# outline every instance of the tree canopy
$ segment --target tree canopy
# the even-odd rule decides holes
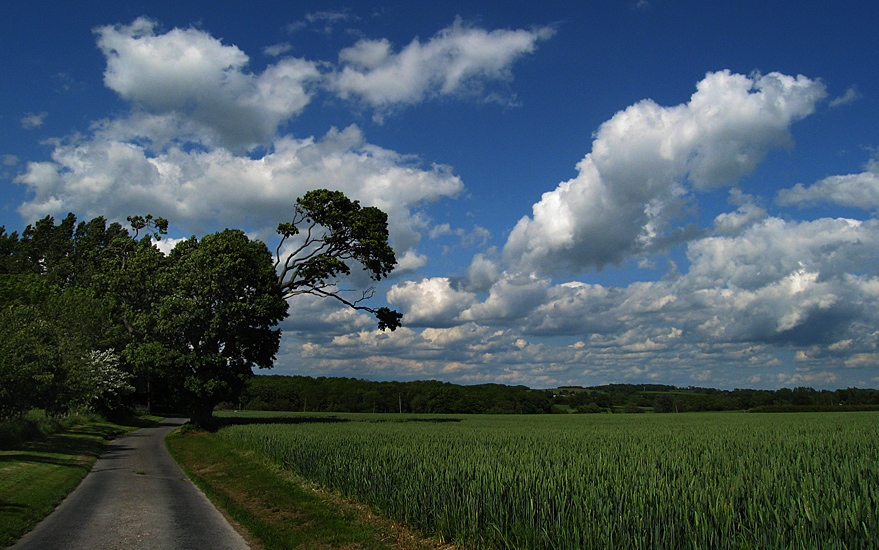
[[[161,284],[167,291],[152,306],[149,316],[151,339],[167,348],[165,360],[173,366],[170,376],[195,415],[201,419],[208,418],[218,402],[236,399],[253,368],[271,368],[280,344],[280,329],[273,328],[286,316],[288,306],[277,285],[270,252],[262,242],[249,240],[241,230],[228,230],[206,236],[200,241],[194,237],[175,246],[168,258],[168,263],[161,276]]]
[[[196,419],[206,420],[217,403],[236,400],[255,368],[271,368],[280,344],[279,322],[287,315],[288,300],[302,294],[333,298],[352,308],[374,314],[381,329],[400,327],[401,315],[385,307],[371,307],[362,303],[375,294],[372,286],[353,299],[341,281],[351,274],[352,265],[360,264],[372,282],[387,277],[397,263],[387,230],[387,215],[376,207],[362,207],[339,191],[315,190],[298,199],[292,220],[278,225],[280,240],[274,256],[264,242],[249,239],[241,229],[231,229],[178,242],[167,256],[155,244],[167,232],[168,220],[150,215],[128,217],[129,229],[100,217],[78,224],[72,212],[58,223],[50,215],[27,227],[19,234],[0,227],[0,398],[0,419],[37,406],[56,413],[73,406],[121,407],[133,386],[146,401],[188,410]]]

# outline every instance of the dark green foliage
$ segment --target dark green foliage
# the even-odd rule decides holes
[[[869,405],[800,405],[790,404],[788,405],[767,405],[753,408],[748,410],[748,412],[762,413],[799,412],[842,412],[865,411],[879,411],[879,404]]]
[[[552,413],[552,405],[546,392],[521,386],[513,387],[496,384],[464,386],[434,381],[390,382],[375,382],[350,378],[337,378],[269,375],[255,377],[249,381],[242,397],[242,404],[246,409],[330,412],[375,412],[517,414]]]
[[[112,324],[109,307],[88,288],[70,288],[63,292],[36,274],[20,275],[0,275],[0,419],[37,407],[57,414],[72,408],[89,405],[93,392],[93,377],[88,355],[91,350],[105,348]]]
[[[726,391],[707,388],[678,388],[674,386],[644,385],[612,385],[583,388],[568,387],[551,390],[533,390],[523,386],[511,387],[497,384],[459,385],[437,381],[379,382],[350,378],[289,376],[271,375],[255,377],[249,381],[237,405],[248,410],[326,412],[380,412],[478,414],[496,413],[507,414],[564,412],[564,406],[577,413],[630,412],[657,412],[664,413],[718,410],[744,410],[739,405],[747,396],[760,395],[759,401],[785,403],[783,410],[806,410],[791,405],[784,397],[791,397],[797,391],[740,390]],[[835,404],[823,407],[813,406],[813,410],[849,410],[856,405],[879,404],[879,390],[853,389],[820,392],[812,390],[817,398]]]
[[[30,273],[44,275],[48,283],[63,288],[68,284],[74,270],[73,253],[74,249],[73,238],[76,220],[73,213],[69,214],[56,226],[53,218],[48,216],[31,225],[27,226],[17,244],[16,249],[14,271],[20,273]]]
[[[374,314],[381,329],[400,327],[400,314],[385,307],[366,307],[360,303],[373,295],[373,289],[366,289],[358,300],[345,298],[337,280],[351,273],[351,264],[359,263],[374,282],[386,277],[397,263],[388,241],[387,214],[374,207],[364,208],[339,192],[316,190],[298,200],[293,222],[278,225],[282,237],[275,262],[265,243],[249,240],[241,230],[229,230],[179,243],[167,257],[154,245],[167,231],[168,221],[148,215],[128,217],[131,231],[100,217],[78,224],[72,212],[57,224],[50,215],[25,228],[21,235],[0,228],[0,378],[0,418],[37,406],[54,413],[79,405],[95,406],[96,388],[104,387],[115,408],[122,405],[130,376],[136,377],[137,394],[149,409],[154,403],[169,409],[184,409],[205,421],[219,401],[236,401],[253,368],[270,368],[281,341],[277,323],[286,316],[287,298],[304,293],[334,298],[355,309]],[[289,237],[298,243],[282,262],[281,251]]]
[[[844,410],[844,406],[879,404],[879,391],[872,389],[815,390],[811,388],[782,388],[776,391],[744,389],[724,390],[694,387],[679,388],[674,386],[650,384],[613,384],[588,388],[578,387],[562,387],[554,390],[553,403],[557,405],[566,405],[578,411],[592,403],[601,408],[615,407],[618,413],[628,406],[633,412],[635,406],[643,409],[652,407],[654,412],[663,413],[738,410],[750,410],[756,407],[800,407],[818,407],[813,410]]]
[[[5,226],[0,226],[0,275],[6,274],[17,273],[15,252],[18,245],[19,237],[18,233],[14,232],[10,234],[6,234]]]
[[[654,412],[661,413],[667,413],[674,412],[674,403],[673,399],[671,395],[667,393],[663,393],[656,396],[653,402],[653,406]]]
[[[168,258],[167,266],[161,273],[161,285],[166,293],[139,316],[138,322],[151,341],[164,347],[163,362],[170,380],[194,415],[209,416],[215,405],[222,401],[236,400],[245,382],[252,374],[252,367],[271,368],[280,340],[280,330],[273,328],[286,314],[287,306],[277,285],[270,253],[262,242],[249,240],[241,230],[226,230],[198,240],[194,237],[177,245]]]
[[[588,413],[592,414],[604,412],[604,409],[594,402],[589,402],[589,403],[579,406],[574,410],[579,413]],[[639,410],[636,412],[640,412],[640,408]]]
[[[37,406],[55,414],[80,405],[109,409],[93,401],[99,389],[106,386],[115,408],[121,404],[127,373],[139,375],[140,393],[149,405],[151,394],[160,393],[160,402],[170,407],[210,412],[217,400],[236,398],[252,367],[270,368],[281,336],[274,327],[286,312],[268,248],[261,242],[251,242],[241,231],[233,230],[183,242],[167,258],[154,244],[167,229],[167,220],[150,216],[129,217],[133,233],[100,217],[78,225],[72,213],[57,225],[49,216],[26,228],[20,237],[0,231],[0,348],[1,416],[6,417]]]

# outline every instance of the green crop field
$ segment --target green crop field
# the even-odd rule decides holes
[[[879,412],[777,414],[713,413],[670,415],[598,415],[411,417],[391,415],[339,415],[334,423],[304,415],[288,417],[287,423],[254,423],[229,426],[219,431],[219,437],[242,448],[257,450],[291,470],[369,504],[389,516],[448,541],[479,547],[545,549],[624,548],[628,549],[793,548],[876,548],[879,537]]]

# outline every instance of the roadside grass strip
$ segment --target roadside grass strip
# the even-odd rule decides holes
[[[0,547],[9,546],[30,530],[54,509],[80,482],[88,473],[92,465],[101,453],[106,443],[122,434],[137,429],[141,426],[126,426],[108,423],[89,423],[73,427],[64,432],[51,435],[39,440],[20,444],[11,449],[0,450]]]
[[[245,530],[244,536],[253,547],[268,550],[349,548],[383,550],[448,550],[454,547],[419,537],[406,528],[375,515],[366,507],[322,489],[305,479],[282,469],[255,452],[237,449],[210,433],[177,431],[166,438],[166,444],[173,457],[195,484],[222,510]]]

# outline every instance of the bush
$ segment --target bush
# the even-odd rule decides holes
[[[592,414],[599,413],[603,412],[603,410],[598,404],[593,402],[586,403],[588,404],[581,405],[576,408],[576,413],[588,413]]]
[[[32,409],[21,414],[6,419],[0,422],[0,448],[10,448],[27,441],[39,440],[49,435],[63,431],[72,427],[90,422],[94,422],[103,420],[100,416],[93,412],[85,410],[78,411],[64,416],[58,416],[48,415],[44,409]]]
[[[47,415],[43,409],[33,409],[4,420],[0,425],[0,445],[6,448],[16,445],[25,441],[40,439],[49,434],[56,432],[60,425],[57,420]]]

